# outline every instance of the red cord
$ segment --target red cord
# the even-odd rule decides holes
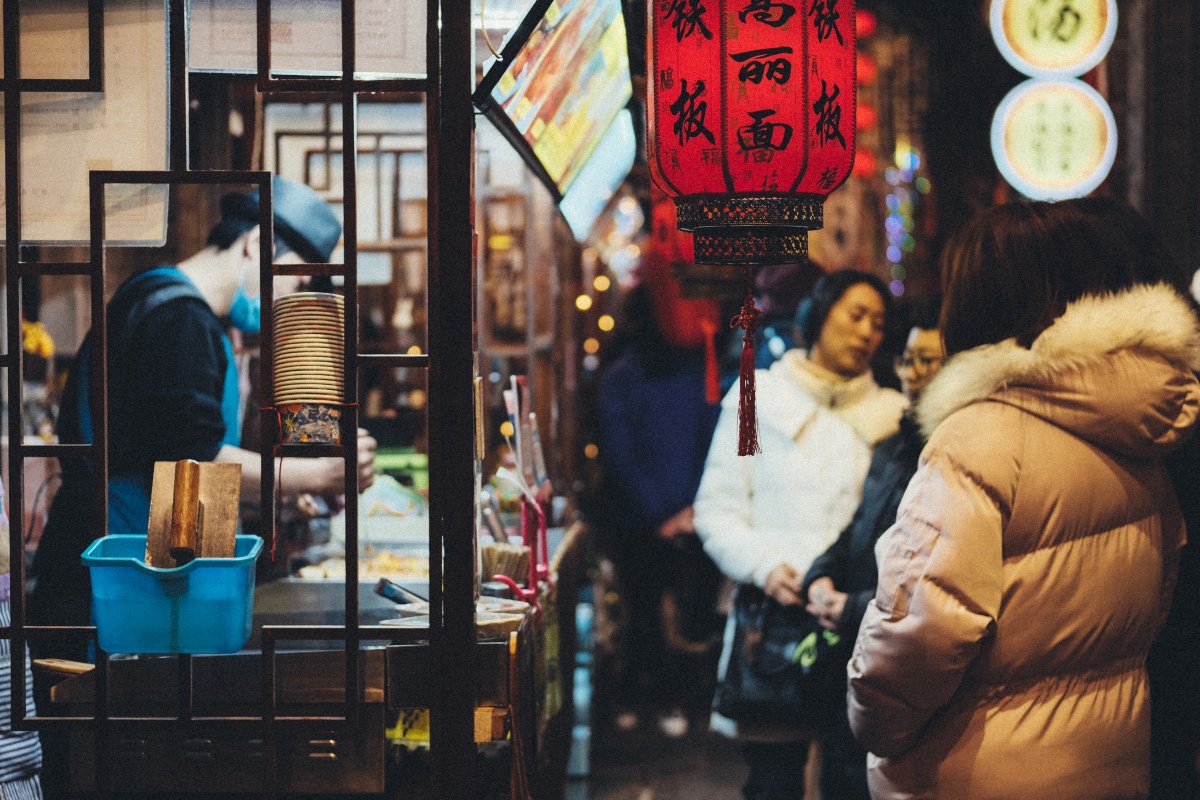
[[[270,557],[273,564],[275,560],[276,544],[278,540],[279,524],[282,512],[282,469],[283,457],[282,453],[279,457],[279,464],[276,479],[275,501],[276,506],[271,537]],[[277,406],[261,407],[259,411],[270,411],[275,413],[277,425],[277,438],[282,444],[282,433],[283,429],[281,413]]]
[[[739,368],[740,394],[738,416],[739,437],[738,442],[738,456],[752,455],[761,452],[757,436],[755,367],[754,340],[762,312],[755,306],[749,274],[747,272],[746,285],[747,291],[744,303],[738,314],[731,322],[731,327],[741,326],[744,330],[742,351]]]

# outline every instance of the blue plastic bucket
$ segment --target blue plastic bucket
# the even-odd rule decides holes
[[[256,561],[264,542],[259,536],[237,535],[233,558],[198,558],[183,566],[167,569],[148,566],[144,560],[148,536],[110,535],[94,540],[82,554],[82,563],[91,569],[92,611],[100,648],[108,653],[189,654],[233,653],[241,649],[251,634]]]

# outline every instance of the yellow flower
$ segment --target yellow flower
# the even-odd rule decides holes
[[[53,358],[54,353],[54,343],[44,325],[39,322],[34,322],[22,320],[23,346],[25,352],[47,359]]]

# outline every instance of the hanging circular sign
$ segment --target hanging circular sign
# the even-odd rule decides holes
[[[1117,0],[992,0],[990,15],[991,32],[998,48],[1006,60],[1020,72],[1035,77],[1059,78],[1081,76],[1104,59],[1113,42],[1117,25]]]
[[[1012,186],[1031,199],[1056,200],[1085,196],[1101,184],[1113,165],[1117,147],[1117,130],[1113,115],[1105,99],[1087,84],[1075,79],[1055,80],[1030,79],[1015,87],[1000,104],[993,119],[991,137],[993,156],[1002,175]]]

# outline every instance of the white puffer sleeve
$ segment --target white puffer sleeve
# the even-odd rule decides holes
[[[695,527],[706,551],[723,573],[736,582],[752,582],[761,587],[765,585],[766,577],[783,559],[769,541],[756,533],[754,515],[755,469],[757,457],[741,457],[737,455],[738,437],[738,388],[736,383],[724,400],[709,451],[701,482],[693,505]]]

